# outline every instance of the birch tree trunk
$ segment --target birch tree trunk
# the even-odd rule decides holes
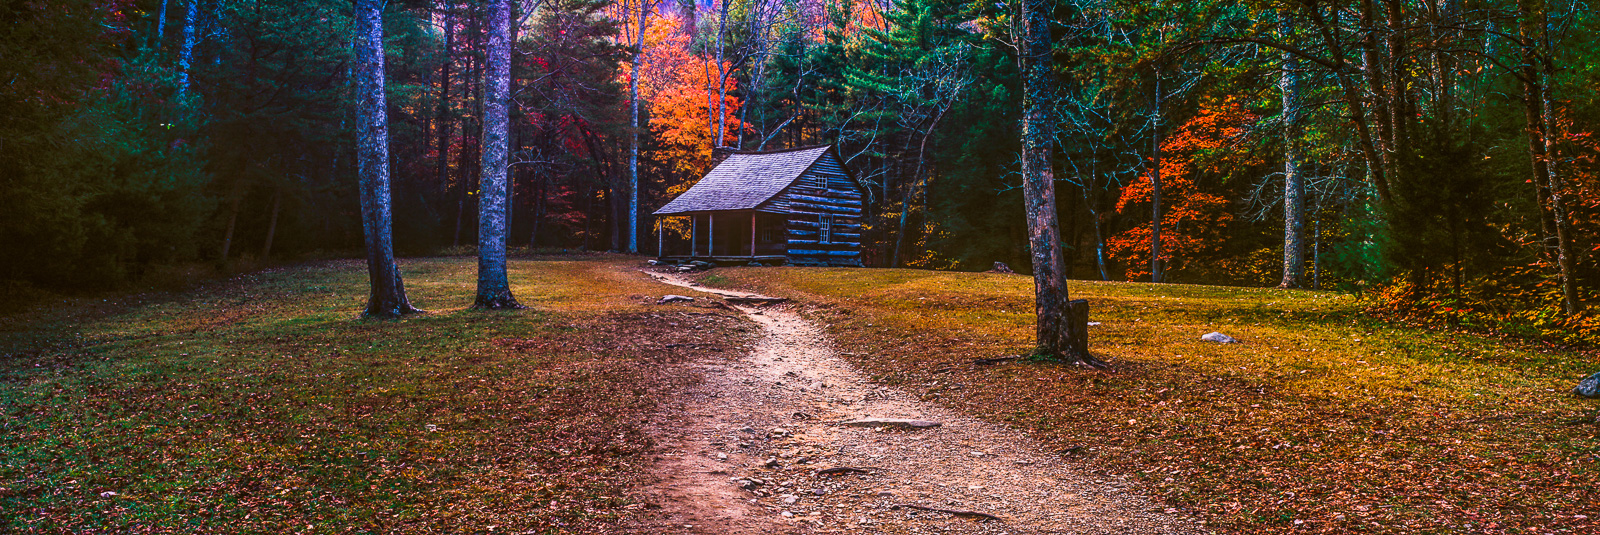
[[[190,82],[189,72],[192,62],[193,50],[196,43],[196,23],[198,16],[198,0],[191,0],[187,3],[183,35],[183,41],[179,52],[178,65],[178,79],[177,98],[181,101],[186,95]]]
[[[355,0],[355,68],[357,107],[357,157],[361,208],[371,292],[365,315],[379,317],[395,317],[420,311],[409,304],[393,253],[383,41],[382,0]]]
[[[718,21],[716,48],[716,60],[719,77],[719,95],[717,105],[718,115],[714,148],[724,147],[724,140],[726,117],[727,82],[731,68],[725,66],[725,41],[724,37],[726,20],[728,9],[728,0],[719,0],[721,3]]]
[[[486,55],[482,127],[479,213],[478,276],[475,309],[497,310],[522,308],[511,293],[507,273],[507,219],[508,189],[507,184],[509,128],[508,114],[510,72],[510,0],[491,0],[487,6]]]
[[[1298,288],[1303,285],[1305,256],[1303,240],[1304,230],[1304,181],[1299,169],[1300,164],[1299,139],[1299,83],[1298,74],[1299,62],[1293,54],[1284,51],[1279,83],[1281,97],[1283,129],[1285,153],[1284,158],[1284,241],[1283,274],[1279,288]],[[1286,41],[1293,29],[1289,17],[1283,16],[1280,20],[1280,31]]]
[[[1152,125],[1152,146],[1151,195],[1152,212],[1151,229],[1151,283],[1163,283],[1163,263],[1161,259],[1161,187],[1162,141],[1161,132],[1163,121],[1163,97],[1161,83],[1161,70],[1158,64],[1154,70],[1154,91]]]
[[[1065,263],[1060,241],[1051,163],[1053,134],[1050,113],[1053,90],[1051,67],[1050,2],[1046,0],[1023,0],[1022,41],[1019,45],[1023,87],[1022,148],[1023,191],[1036,296],[1036,356],[1100,367],[1106,366],[1087,352],[1087,301],[1070,301],[1064,274]]]
[[[168,9],[168,0],[162,0],[160,9],[158,13],[157,25],[154,37],[154,47],[157,51],[162,47],[164,40],[164,30]]]
[[[627,227],[627,253],[638,254],[638,246],[639,179],[638,170],[639,144],[639,81],[642,59],[643,42],[648,8],[646,0],[634,0],[638,7],[635,41],[635,47],[631,69],[629,96],[630,100],[629,190],[629,203]]]

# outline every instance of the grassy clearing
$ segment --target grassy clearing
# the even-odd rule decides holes
[[[1172,504],[1199,512],[1213,526],[1240,533],[1594,533],[1600,529],[1600,434],[1593,422],[1593,405],[1565,393],[1576,380],[1600,367],[1600,355],[1538,347],[1479,335],[1392,325],[1364,318],[1350,296],[1305,291],[1127,283],[1073,282],[1074,295],[1091,300],[1091,349],[1115,365],[1110,373],[1033,362],[974,368],[971,359],[1026,352],[1033,338],[1031,278],[1013,275],[893,270],[728,268],[714,271],[725,283],[807,301],[812,317],[827,326],[847,356],[881,381],[954,407],[1026,430],[1096,471],[1133,476]],[[1218,346],[1197,339],[1215,329],[1245,342]]]
[[[475,263],[462,258],[403,261],[402,268],[413,303],[431,312],[399,321],[358,320],[366,295],[364,266],[356,262],[333,262],[243,276],[184,294],[131,296],[105,301],[74,300],[53,308],[0,318],[0,436],[0,531],[19,533],[145,532],[207,533],[461,532],[491,529],[514,532],[602,532],[618,520],[649,442],[638,427],[666,379],[655,373],[663,364],[716,352],[735,354],[753,335],[747,323],[730,313],[707,308],[655,307],[647,298],[667,290],[629,267],[638,260],[616,256],[512,261],[513,289],[530,311],[486,313],[464,310],[473,300]],[[707,349],[658,347],[668,343],[707,344]]]

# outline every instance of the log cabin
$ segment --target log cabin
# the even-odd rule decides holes
[[[658,255],[664,261],[736,262],[817,266],[863,266],[861,230],[865,188],[846,167],[835,149],[829,145],[765,151],[716,151],[714,168],[685,192],[652,214],[657,217]],[[670,245],[665,231],[667,218],[687,218],[688,240],[675,237]]]

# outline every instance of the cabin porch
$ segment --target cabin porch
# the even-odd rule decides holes
[[[785,219],[782,215],[750,210],[738,211],[712,211],[658,216],[657,230],[659,259],[674,261],[745,262],[780,263],[786,261],[788,243],[785,226]],[[687,237],[665,229],[670,219],[687,225]],[[682,230],[681,225],[671,225]]]

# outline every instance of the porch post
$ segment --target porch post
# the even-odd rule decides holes
[[[757,241],[756,236],[757,225],[756,222],[757,212],[752,211],[751,216],[751,228],[750,251],[750,255],[752,259],[757,255],[756,246]]]
[[[658,258],[665,258],[664,243],[664,221],[659,217],[656,218],[656,223],[658,234]]]
[[[715,212],[710,212],[707,214],[708,218],[708,242],[707,257],[714,257],[714,243],[715,239],[714,228],[714,222]]]
[[[697,226],[698,219],[696,215],[691,213],[690,215],[691,221],[691,248],[689,252],[689,257],[691,260],[698,250],[697,241],[698,237]]]

